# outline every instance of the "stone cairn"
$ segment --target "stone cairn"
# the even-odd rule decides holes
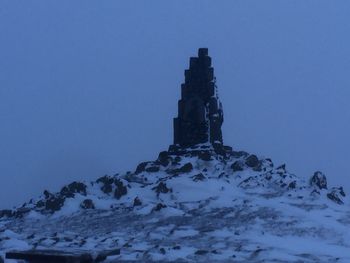
[[[211,58],[208,54],[208,48],[200,48],[198,51],[198,57],[190,57],[189,69],[185,70],[185,81],[181,86],[181,98],[178,102],[178,115],[174,120],[174,144],[169,147],[169,152],[178,152],[185,149],[193,149],[197,147],[202,148],[208,148],[213,147],[217,152],[221,152],[226,148],[230,147],[223,147],[223,141],[221,127],[223,123],[223,112],[222,105],[219,99],[214,74],[214,70],[212,66]]]

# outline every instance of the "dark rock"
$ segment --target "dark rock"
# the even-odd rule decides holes
[[[333,187],[329,193],[327,195],[328,198],[333,201],[337,203],[338,204],[344,204],[344,202],[341,198],[346,196],[344,191],[342,187]]]
[[[193,167],[191,163],[186,163],[186,164],[179,168],[180,169],[176,169],[172,172],[174,173],[178,173],[180,174],[184,173],[188,173],[192,171],[193,169]]]
[[[181,161],[181,157],[180,156],[176,156],[174,160],[177,164],[178,163]]]
[[[197,250],[195,253],[195,255],[204,255],[210,252],[206,250]]]
[[[243,151],[232,151],[231,155],[236,158],[245,157],[247,157],[249,154],[247,152]]]
[[[114,181],[114,179],[113,178],[106,175],[107,176],[104,176],[100,178],[95,182],[100,183],[102,183],[103,184],[100,189],[106,194],[107,194],[111,193],[113,189],[112,185]]]
[[[177,245],[178,246],[174,246],[173,249],[176,250],[180,250],[181,248],[181,246]]]
[[[124,185],[122,181],[118,179],[117,178],[114,182],[116,186],[116,189],[114,193],[115,198],[120,199],[122,196],[127,194],[127,187],[125,186]]]
[[[165,167],[169,165],[170,161],[169,160],[169,155],[167,151],[163,151],[159,153],[158,159],[157,159],[160,164]]]
[[[2,256],[0,256],[0,263],[4,263],[4,258],[3,260]]]
[[[167,207],[167,206],[161,203],[158,203],[154,209],[152,210],[155,211],[160,211],[162,209]]]
[[[107,257],[120,255],[120,249],[113,249],[115,250],[111,250],[109,251],[103,252],[97,255],[96,260],[95,258],[94,262],[104,262],[107,258]],[[128,245],[124,246],[126,247],[130,246]]]
[[[266,164],[271,168],[275,167],[274,166],[274,165],[271,159],[270,158],[266,158],[265,161]]]
[[[112,184],[105,184],[100,188],[102,192],[103,191],[106,195],[107,194],[111,193],[113,189]]]
[[[95,209],[95,206],[92,200],[90,199],[85,199],[80,205],[81,208],[84,209]]]
[[[139,164],[136,169],[135,174],[139,174],[145,171],[145,169],[149,162],[143,162]]]
[[[222,106],[215,91],[216,87],[214,77],[214,72],[211,66],[211,59],[208,55],[208,49],[202,47],[198,52],[198,57],[194,57],[190,58],[190,66],[188,70],[185,70],[185,81],[181,86],[181,98],[178,104],[178,117],[174,119],[174,144],[184,147],[190,147],[198,144],[210,142],[211,144],[218,143],[222,144],[222,135],[221,128],[223,121],[223,113]]]
[[[45,199],[48,199],[53,196],[49,191],[46,190],[42,193],[44,193]]]
[[[43,200],[39,200],[36,204],[35,206],[38,208],[41,208],[45,206],[45,202]]]
[[[322,172],[318,171],[314,173],[314,174],[311,178],[309,182],[310,186],[316,187],[321,190],[322,189],[327,189],[327,181],[326,177]]]
[[[95,181],[98,183],[107,184],[113,184],[114,180],[112,177],[106,175],[102,177],[101,177]]]
[[[6,210],[8,209],[4,210],[0,210],[0,218],[5,217],[12,217],[13,215],[13,214],[12,210]]]
[[[63,205],[64,205],[65,199],[64,197],[58,196],[53,196],[46,200],[45,205],[45,209],[49,211],[54,212],[60,210]]]
[[[146,167],[145,171],[151,173],[159,172],[160,168],[159,166],[152,166],[147,168]]]
[[[242,171],[244,170],[244,164],[240,161],[235,161],[231,166],[231,167],[233,171],[233,172]]]
[[[256,155],[251,155],[246,159],[245,164],[249,167],[254,168],[258,167],[260,163],[259,160]]]
[[[275,169],[285,173],[286,171],[286,164],[284,164],[280,165],[280,166]]]
[[[211,159],[211,155],[209,151],[201,151],[200,153],[199,151],[198,158],[204,161],[210,161]]]
[[[157,194],[163,193],[167,193],[171,191],[170,190],[169,187],[168,189],[165,183],[161,182],[156,186],[157,187],[151,188],[156,191]]]
[[[206,178],[202,173],[198,173],[200,174],[195,175],[192,177],[193,181],[202,181],[206,179]]]
[[[137,197],[135,197],[133,204],[134,207],[137,206],[143,205],[142,204],[141,200]]]
[[[295,189],[296,187],[296,181],[293,181],[289,183],[288,188],[291,189]]]
[[[161,254],[164,254],[162,255],[166,254],[166,252],[164,248],[160,248],[159,250]]]
[[[31,209],[27,207],[20,207],[22,208],[18,208],[14,213],[14,216],[18,218],[22,218],[23,216],[31,211]]]
[[[73,198],[75,195],[75,193],[79,193],[83,195],[86,195],[86,190],[87,186],[83,183],[79,182],[74,182],[66,186],[65,186],[61,189],[60,194],[64,197],[69,198]]]

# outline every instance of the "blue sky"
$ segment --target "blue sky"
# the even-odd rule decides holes
[[[212,58],[225,116],[223,128],[224,143],[238,149],[272,158],[276,165],[286,163],[288,170],[307,178],[316,170],[324,171],[332,185],[343,185],[350,194],[349,170],[350,99],[350,3],[346,1],[103,1],[30,1],[2,0],[0,6],[0,134],[0,209],[17,205],[41,193],[44,189],[59,190],[62,185],[73,180],[92,180],[107,173],[112,174],[119,171],[133,170],[138,162],[155,159],[159,151],[166,149],[172,142],[172,118],[177,114],[177,101],[180,96],[180,85],[184,79],[183,72],[188,66],[188,57],[196,55],[198,47],[208,47]]]

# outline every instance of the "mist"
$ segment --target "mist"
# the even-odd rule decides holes
[[[350,193],[348,166],[350,162],[348,151],[350,144],[350,110],[348,101],[350,97],[350,17],[350,3],[346,1],[175,1],[29,1],[2,0],[0,9],[0,208],[11,208],[41,194],[43,190],[57,191],[65,184],[74,180],[89,181],[101,176],[134,169],[139,162],[154,159],[172,143],[172,118],[176,116],[181,84],[184,80],[184,71],[188,66],[190,56],[195,56],[199,47],[208,47],[212,59],[220,97],[224,108],[223,138],[226,145],[270,158],[278,165],[286,162],[288,170],[307,179],[317,170],[323,171],[332,185],[343,185],[346,193]]]

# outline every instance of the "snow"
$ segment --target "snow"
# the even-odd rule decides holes
[[[108,256],[106,263],[114,260],[161,261],[183,260],[187,262],[205,262],[222,261],[253,262],[257,261],[274,262],[350,262],[350,209],[347,196],[343,198],[344,205],[337,204],[327,197],[328,190],[320,190],[318,194],[312,193],[315,186],[309,186],[307,182],[281,168],[274,170],[269,160],[260,157],[263,166],[261,170],[245,166],[243,171],[232,171],[231,165],[238,160],[244,164],[247,154],[240,157],[232,157],[223,161],[221,157],[214,155],[211,161],[204,161],[194,156],[184,156],[166,167],[160,166],[159,172],[143,172],[139,174],[122,174],[114,176],[127,188],[127,193],[119,198],[114,198],[115,184],[110,195],[100,190],[103,184],[95,182],[87,185],[86,193],[75,193],[73,197],[66,198],[62,208],[53,213],[35,207],[21,217],[0,219],[0,256],[11,250],[25,250],[33,247],[47,249],[62,249],[72,251],[82,250],[96,253],[107,250],[120,249],[120,255]],[[171,172],[191,162],[193,170],[179,174]],[[83,209],[80,204],[87,199],[91,199],[96,209]],[[169,191],[156,192],[156,188],[161,181]],[[142,202],[137,206],[133,206],[136,197]],[[296,187],[287,187],[292,181],[296,181]],[[198,173],[204,175],[199,179],[193,180]]]

